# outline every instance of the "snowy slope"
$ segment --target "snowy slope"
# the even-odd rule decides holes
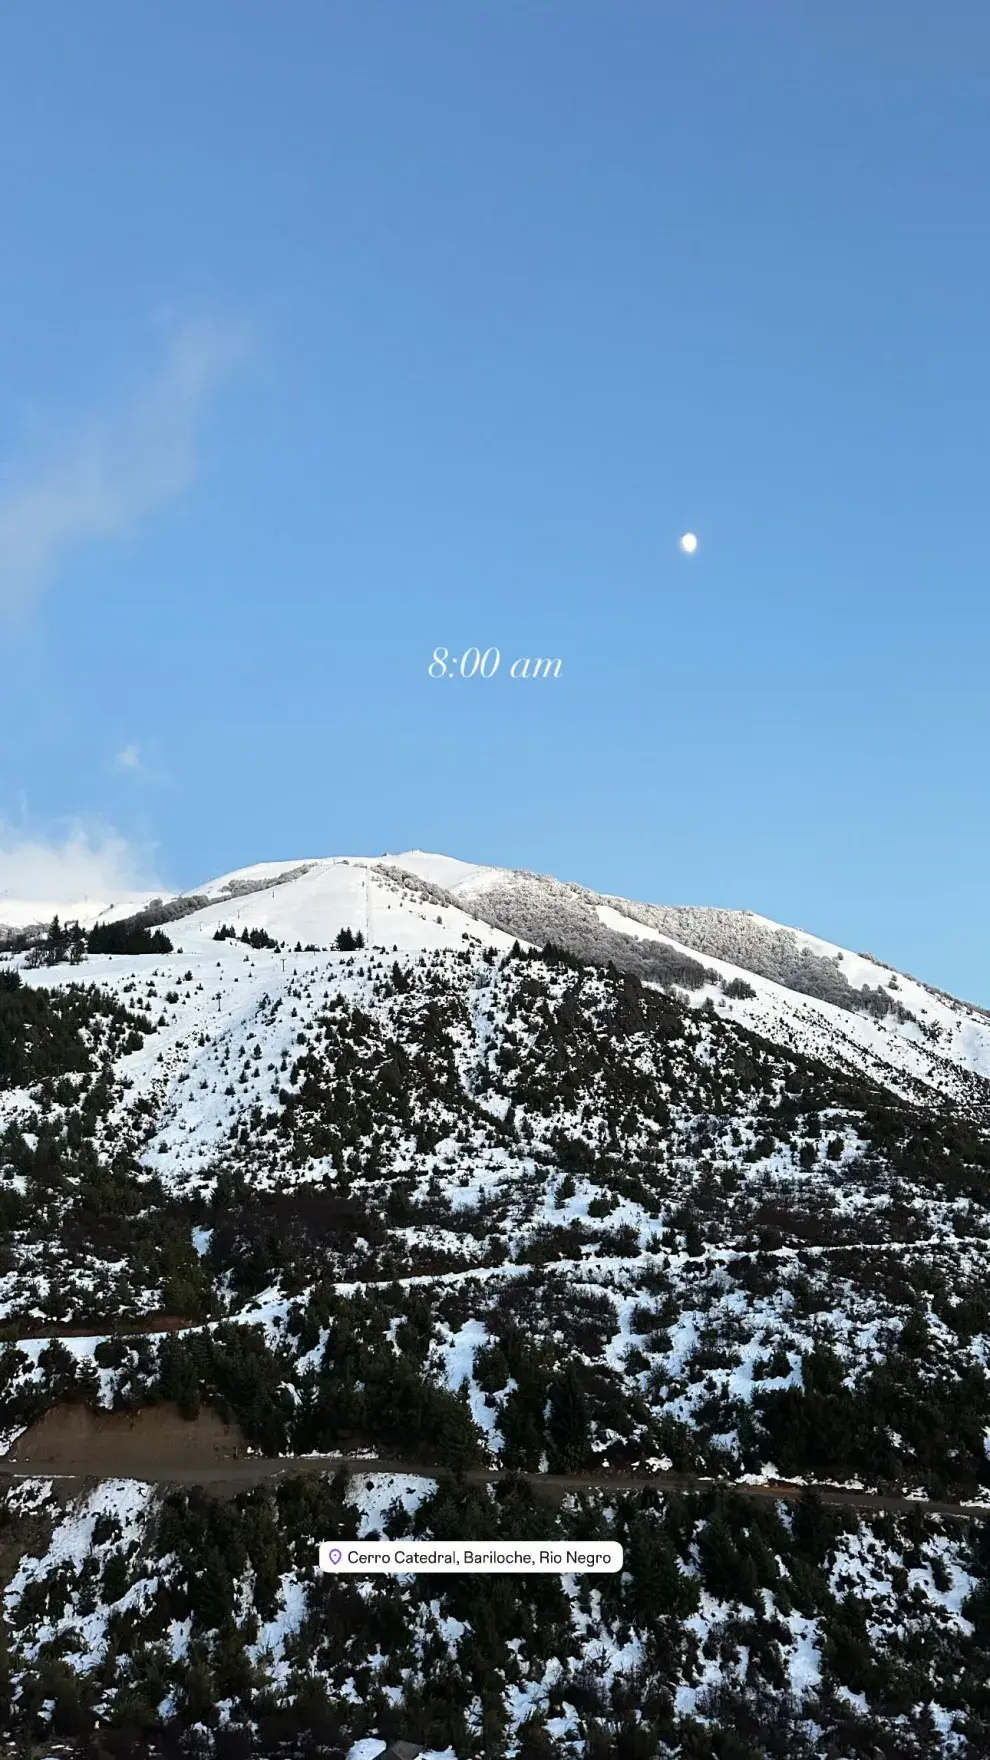
[[[306,869],[291,880],[242,893],[230,890],[232,880],[274,878],[252,868],[201,889],[216,902],[184,919],[175,929],[187,946],[192,938],[212,937],[220,923],[232,924],[237,930],[261,928],[281,942],[330,946],[341,928],[362,932],[367,946],[409,952],[459,946],[466,940],[504,948],[511,945],[512,937],[493,931],[453,903],[437,903],[412,895],[369,860],[341,857],[279,867]]]
[[[699,1006],[709,1000],[722,1013],[757,1031],[775,1043],[862,1073],[910,1096],[916,1083],[952,1094],[978,1096],[974,1081],[990,1080],[990,1020],[905,978],[897,980],[898,995],[916,1017],[906,1021],[893,1014],[881,1020],[790,989],[751,970],[708,955],[705,961],[721,981],[688,993]],[[633,940],[655,941],[688,953],[692,950],[603,904],[596,911],[605,926]],[[876,981],[877,971],[863,958],[834,950]],[[754,994],[748,997],[726,996],[725,987],[742,978]]]
[[[707,1002],[779,1044],[859,1072],[910,1095],[919,1085],[973,1101],[990,1100],[982,1085],[990,1080],[990,1012],[950,997],[871,958],[749,912],[649,905],[605,895],[546,876],[459,862],[413,850],[388,860],[432,886],[442,885],[464,909],[538,944],[551,939],[576,951],[624,965],[623,950],[629,950],[631,969],[639,969],[632,956],[649,945],[702,964],[718,981],[685,988],[686,998],[700,1006]],[[755,994],[728,998],[724,988],[736,979]]]
[[[263,863],[205,882],[164,916],[172,954],[89,956],[82,965],[34,968],[18,955],[25,1064],[45,1021],[37,991],[92,983],[124,1006],[142,1030],[113,1040],[97,1009],[78,1032],[89,1065],[53,1037],[56,1072],[0,1084],[0,1194],[8,1214],[0,1307],[8,1334],[0,1446],[66,1401],[140,1409],[182,1391],[210,1407],[220,1389],[252,1450],[309,1459],[345,1446],[424,1468],[352,1482],[363,1536],[430,1505],[434,1447],[464,1411],[484,1462],[536,1471],[632,1465],[752,1480],[903,1486],[912,1496],[988,1496],[990,1314],[984,1297],[990,1160],[985,1133],[953,1134],[960,1112],[981,1107],[990,1071],[990,1017],[868,959],[750,914],[643,905],[539,876],[418,852]],[[311,1562],[339,1494],[312,1472],[308,1514],[289,1477],[233,1503],[173,1492],[159,1543],[160,1492],[120,1479],[69,1494],[39,1479],[7,1494],[32,1521],[5,1596],[15,1688],[52,1711],[62,1662],[132,1705],[137,1666],[166,1671],[149,1703],[185,1716],[184,1661],[205,1654],[220,1681],[235,1626],[248,1679],[289,1700],[304,1668],[355,1714],[351,1760],[374,1760],[361,1703],[383,1656],[377,1630],[355,1647],[332,1625]],[[755,1631],[786,1696],[826,1689],[842,1720],[868,1701],[855,1685],[837,1701],[832,1659],[849,1647],[849,1606],[864,1606],[863,1653],[897,1683],[900,1730],[957,1715],[963,1683],[987,1679],[985,1630],[968,1618],[966,1594],[987,1580],[963,1530],[928,1514],[814,1528],[806,1561],[795,1512],[754,1504],[749,1575],[740,1577],[746,1506],[681,1499],[662,1545],[692,1597],[664,1621],[685,1651],[661,1645],[664,1702],[705,1721],[709,1692],[748,1684]],[[653,1550],[642,1596],[615,1610],[566,1579],[549,1676],[530,1666],[514,1621],[501,1671],[512,1729],[554,1692],[554,1727],[587,1750],[567,1680],[639,1683],[656,1631]],[[402,1588],[407,1653],[391,1644],[389,1693],[423,1677],[467,1626]],[[516,940],[560,945],[607,970],[491,955]],[[897,1108],[829,1071],[858,1071],[920,1105]],[[393,1412],[414,1409],[422,1452],[410,1457],[392,1435]],[[798,1402],[837,1357],[845,1380],[819,1407]],[[822,1699],[806,1705],[807,1755],[824,1750]],[[277,947],[213,939],[220,925],[264,930]],[[634,1589],[643,1530],[630,1528],[622,1595]],[[340,929],[362,932],[360,951],[334,951]],[[783,1056],[789,1047],[815,1056],[825,1071]],[[612,1522],[621,1506],[608,1490],[598,1508]],[[208,1527],[215,1507],[244,1529]],[[933,1657],[917,1689],[907,1668]],[[248,1716],[228,1695],[222,1719]]]
[[[910,1098],[932,1090],[981,1107],[990,1099],[990,1013],[952,998],[877,961],[749,912],[655,905],[612,897],[548,876],[466,862],[441,854],[413,850],[389,856],[312,858],[257,864],[214,879],[165,904],[183,910],[168,930],[177,946],[218,957],[214,934],[222,923],[243,930],[261,929],[291,950],[297,945],[330,949],[340,929],[360,930],[368,947],[394,956],[488,944],[504,951],[516,939],[537,946],[553,940],[581,957],[633,971],[647,981],[671,984],[694,1006],[710,1005],[775,1043],[869,1077]],[[150,902],[144,894],[81,912],[71,902],[58,907],[62,919],[115,920]],[[0,921],[38,921],[38,906],[0,900]],[[120,958],[108,962],[120,974]]]

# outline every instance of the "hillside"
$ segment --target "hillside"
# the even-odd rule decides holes
[[[164,923],[183,921],[185,937],[196,945],[224,922],[277,937],[288,946],[329,946],[341,927],[360,928],[368,945],[405,952],[460,946],[465,939],[504,948],[516,940],[541,947],[549,941],[591,963],[608,964],[675,991],[694,1007],[713,1006],[774,1042],[860,1073],[909,1097],[931,1089],[978,1109],[986,1105],[990,1072],[990,1011],[964,1003],[875,959],[745,911],[638,903],[524,871],[490,868],[416,851],[374,858],[327,858],[257,864],[208,882],[185,894],[152,898],[140,894],[84,911],[71,903],[45,907],[46,921],[56,907],[63,920]],[[5,898],[2,920],[10,926],[38,923],[39,904]]]
[[[6,1671],[0,1705],[9,1733],[71,1737],[108,1722],[139,1746],[201,1721],[204,1743],[296,1752],[306,1733],[331,1754],[366,1736],[407,1736],[455,1754],[540,1755],[968,1755],[990,1752],[990,1528],[990,1307],[985,1288],[990,1219],[990,1017],[871,960],[747,914],[640,905],[542,877],[412,853],[266,864],[140,906],[140,923],[167,931],[172,953],[91,953],[76,965],[34,965],[28,948],[0,960],[0,1428],[26,1476],[6,1491]],[[624,1539],[623,1578],[324,1581],[314,1576],[315,1540],[376,1530],[457,1536],[562,1533]],[[124,1457],[80,1435],[114,1436],[131,1415],[183,1463],[183,1488],[44,1481],[33,1468],[79,1474]],[[200,1446],[207,1487],[228,1433],[270,1476],[214,1494],[189,1487]],[[350,1478],[329,1466],[270,1478],[275,1457],[363,1457],[394,1464]],[[753,1497],[786,1481],[825,1495]],[[552,1475],[581,1487],[543,1496]],[[103,914],[127,931],[132,908]],[[828,1500],[853,1485],[861,1505]]]

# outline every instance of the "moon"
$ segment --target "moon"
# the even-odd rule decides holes
[[[679,540],[680,547],[686,554],[692,554],[696,551],[698,544],[697,536],[692,532],[686,532]]]

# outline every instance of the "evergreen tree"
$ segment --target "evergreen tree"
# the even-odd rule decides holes
[[[161,930],[150,930],[147,926],[133,920],[114,923],[96,925],[89,931],[88,946],[90,953],[121,954],[168,953],[173,951],[173,944]]]
[[[538,1711],[529,1717],[519,1726],[517,1741],[517,1760],[554,1760],[557,1750],[553,1740],[548,1731],[544,1715]]]
[[[730,1527],[723,1514],[717,1512],[706,1524],[698,1543],[702,1580],[709,1593],[721,1600],[742,1602],[761,1610],[763,1604],[758,1578],[752,1559],[737,1548]]]
[[[48,940],[45,963],[50,966],[61,963],[65,956],[68,940],[67,932],[61,925],[57,913],[53,918],[48,931]]]
[[[649,1628],[654,1625],[658,1617],[685,1618],[696,1609],[700,1598],[696,1580],[680,1570],[674,1550],[659,1528],[645,1519],[637,1518],[630,1528],[628,1546],[628,1569],[630,1578],[624,1601],[634,1621]]]
[[[562,1472],[572,1471],[587,1466],[591,1447],[590,1419],[587,1398],[575,1365],[569,1363],[563,1374],[550,1388],[547,1426],[549,1465],[551,1471]]]

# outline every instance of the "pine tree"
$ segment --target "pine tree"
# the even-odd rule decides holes
[[[173,944],[161,930],[150,931],[147,926],[132,919],[113,923],[95,925],[88,935],[88,948],[91,953],[126,954],[168,953],[173,951]]]
[[[727,1601],[737,1601],[762,1609],[762,1599],[757,1575],[752,1558],[737,1548],[730,1528],[723,1515],[717,1513],[707,1523],[699,1539],[698,1547],[702,1578],[705,1588],[716,1598]]]
[[[553,1760],[557,1752],[554,1742],[548,1731],[543,1713],[538,1710],[518,1727],[517,1750],[517,1760]]]
[[[659,1616],[685,1618],[697,1608],[699,1598],[696,1580],[680,1570],[673,1548],[660,1530],[650,1522],[638,1518],[630,1528],[628,1550],[630,1582],[625,1593],[625,1603],[633,1620],[651,1627]]]
[[[182,1683],[183,1712],[189,1725],[200,1723],[212,1724],[216,1720],[217,1708],[215,1683],[207,1661],[198,1655],[187,1666]]]
[[[62,927],[57,913],[53,918],[48,931],[44,962],[47,966],[52,966],[62,962],[65,958],[69,940],[69,934],[67,929]]]
[[[587,1465],[591,1442],[590,1419],[586,1394],[574,1365],[569,1363],[562,1377],[553,1383],[550,1390],[547,1430],[549,1446],[550,1471],[576,1470]]]

